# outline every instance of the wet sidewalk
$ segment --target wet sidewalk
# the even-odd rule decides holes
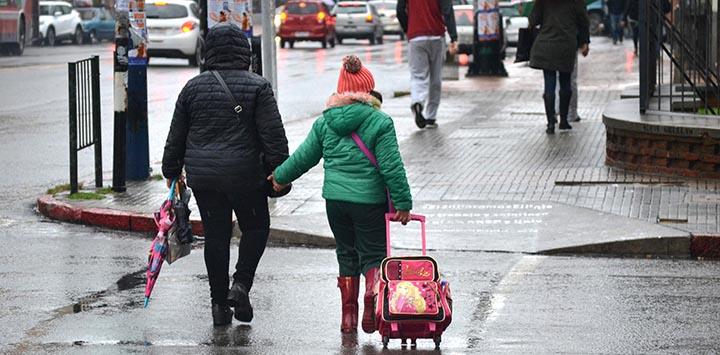
[[[605,38],[597,40],[589,57],[580,60],[580,96],[579,111],[582,121],[573,124],[573,130],[549,136],[544,133],[544,111],[541,96],[542,74],[521,64],[506,63],[510,78],[462,79],[456,82],[445,82],[437,129],[419,131],[414,125],[409,108],[411,100],[406,96],[393,98],[393,93],[383,93],[386,98],[384,108],[394,119],[414,198],[414,212],[428,215],[428,244],[431,249],[543,253],[547,252],[690,256],[691,236],[718,235],[720,223],[718,181],[665,177],[625,172],[605,166],[605,130],[601,120],[601,112],[607,103],[618,98],[624,89],[637,83],[637,60],[630,49],[610,46]],[[289,196],[271,201],[272,237],[275,241],[297,244],[332,245],[332,236],[327,225],[324,201],[321,196],[323,168],[319,165],[293,184],[294,190]],[[69,201],[66,193],[40,199],[46,203],[65,204],[66,214],[84,223],[82,210],[91,210],[92,221],[120,220],[121,228],[145,231],[153,227],[140,219],[156,210],[166,195],[165,181],[159,180],[129,183],[127,193],[110,195],[98,201]],[[286,127],[292,151],[300,144],[315,118],[290,122]],[[401,248],[416,248],[418,227],[410,226],[398,232],[392,244]],[[193,201],[193,218],[200,216]],[[132,218],[137,218],[138,228],[133,227]]]

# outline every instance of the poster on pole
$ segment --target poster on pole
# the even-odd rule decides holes
[[[477,24],[478,41],[481,42],[496,41],[500,39],[500,15],[497,0],[479,0],[478,5]]]
[[[128,55],[130,64],[147,64],[147,57],[148,37],[146,25],[145,0],[129,0],[129,42],[130,42]]]
[[[232,23],[241,28],[249,38],[253,36],[252,9],[252,0],[208,0],[208,27],[211,28],[217,24],[222,23]]]

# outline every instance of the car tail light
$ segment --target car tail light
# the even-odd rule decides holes
[[[287,19],[288,15],[287,12],[283,12],[285,11],[281,12],[280,17],[281,23],[284,23]]]
[[[372,14],[368,14],[365,19],[367,23],[369,23],[373,22],[373,16]]]
[[[317,15],[317,19],[318,23],[323,23],[327,16],[325,12],[318,12]]]
[[[196,28],[197,24],[191,21],[187,21],[181,26],[181,30],[183,33],[187,33],[192,31],[192,30]]]

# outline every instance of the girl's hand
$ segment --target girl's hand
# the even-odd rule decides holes
[[[589,54],[589,45],[586,43],[582,45],[580,49],[582,55],[585,57]]]
[[[404,211],[398,210],[398,212],[397,210],[393,219],[395,221],[401,222],[403,225],[407,225],[407,223],[411,221],[410,211]]]

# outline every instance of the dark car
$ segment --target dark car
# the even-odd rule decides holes
[[[82,28],[85,35],[84,39],[85,43],[91,43],[96,41],[111,40],[114,38],[115,24],[115,18],[111,12],[104,8],[76,8],[76,11],[80,14]]]
[[[286,42],[292,48],[296,41],[314,41],[321,42],[323,48],[326,48],[328,44],[333,48],[336,42],[335,23],[335,18],[331,16],[330,10],[324,2],[315,0],[289,0],[286,5],[284,10],[280,15],[280,24],[278,34],[281,40],[281,47],[285,47]]]

